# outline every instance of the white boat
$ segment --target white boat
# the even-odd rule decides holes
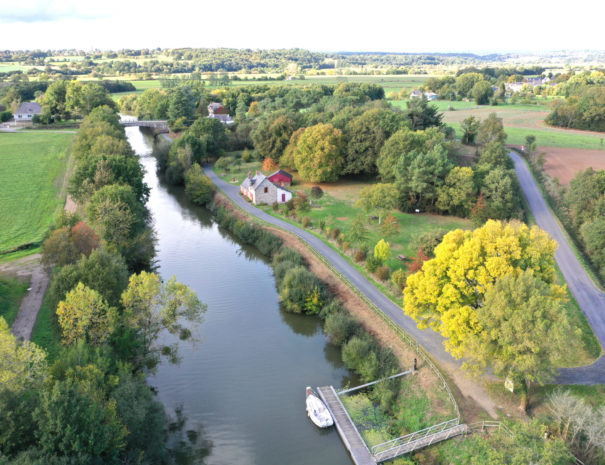
[[[321,428],[326,428],[333,425],[333,419],[329,411],[323,402],[311,388],[307,386],[306,391],[306,407],[308,415],[312,422],[317,426]]]

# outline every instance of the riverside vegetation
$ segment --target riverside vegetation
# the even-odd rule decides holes
[[[99,105],[84,119],[74,145],[76,169],[70,180],[70,191],[84,209],[85,217],[63,214],[42,246],[43,260],[52,272],[50,288],[41,313],[37,325],[46,324],[53,353],[49,354],[34,342],[17,342],[4,319],[0,321],[0,464],[28,464],[173,463],[184,458],[167,440],[175,426],[145,381],[145,373],[154,368],[161,357],[177,360],[177,346],[163,346],[158,339],[160,331],[168,331],[184,339],[191,336],[191,328],[199,323],[205,307],[190,289],[173,279],[163,282],[149,268],[153,253],[153,235],[147,223],[145,204],[148,190],[142,181],[141,166],[130,150],[114,109]],[[185,320],[194,326],[185,328]]]

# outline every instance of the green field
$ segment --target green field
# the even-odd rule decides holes
[[[0,277],[0,316],[5,319],[9,326],[11,326],[16,317],[21,301],[27,292],[29,285],[28,283],[15,278],[5,277]]]
[[[43,238],[48,229],[64,206],[64,177],[69,160],[69,150],[74,134],[39,131],[28,131],[13,133],[0,133],[0,159],[2,166],[0,173],[0,254],[7,252],[28,244],[37,245]]]

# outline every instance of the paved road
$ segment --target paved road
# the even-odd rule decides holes
[[[417,340],[422,347],[440,362],[460,365],[460,362],[456,360],[446,352],[443,346],[443,337],[431,329],[423,330],[418,329],[413,319],[404,314],[403,310],[389,299],[358,271],[335,251],[314,235],[300,228],[268,214],[246,201],[239,193],[239,186],[229,184],[218,177],[209,167],[204,167],[205,172],[212,180],[230,199],[247,212],[269,223],[284,229],[300,238],[330,261],[338,271],[342,274],[370,300],[376,305],[396,323]]]
[[[314,235],[298,227],[270,215],[252,205],[239,195],[239,186],[229,184],[218,177],[207,165],[204,170],[217,186],[241,208],[267,222],[288,231],[300,238],[329,260],[340,273],[344,276],[398,325],[415,338],[421,346],[441,363],[460,366],[461,362],[453,358],[443,347],[443,337],[431,329],[419,330],[413,319],[404,314],[401,308],[389,299],[368,280],[335,251]],[[587,305],[596,304],[594,313],[595,323],[589,318],[590,325],[601,329],[597,336],[603,345],[605,339],[605,303],[605,299],[589,278],[570,250],[571,258],[566,256],[565,261],[560,261],[562,250],[569,247],[560,228],[559,235],[551,232],[548,228],[559,228],[546,205],[526,166],[522,160],[515,158],[516,154],[511,154],[516,166],[522,187],[527,197],[531,198],[530,207],[540,227],[548,231],[561,245],[556,256],[560,269],[565,269],[568,261],[575,260],[578,269],[574,269],[569,277],[564,273],[570,287],[582,309]],[[562,384],[600,384],[605,382],[605,357],[601,357],[595,364],[585,367],[562,370],[556,381]],[[541,217],[550,217],[552,224],[547,221],[538,221]],[[581,280],[581,272],[586,277]],[[535,191],[531,191],[532,184]]]
[[[520,184],[538,226],[548,232],[559,244],[555,257],[569,288],[585,315],[601,345],[605,348],[605,296],[593,282],[575,256],[559,224],[554,217],[533,178],[526,163],[521,156],[511,151],[509,156],[513,159]],[[594,384],[605,383],[605,357],[603,356],[590,366],[562,370],[557,380],[560,384]]]

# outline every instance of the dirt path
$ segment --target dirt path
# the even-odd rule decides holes
[[[6,263],[0,265],[0,274],[14,276],[20,279],[30,281],[30,287],[22,301],[16,318],[11,327],[13,334],[19,339],[30,339],[45,293],[49,283],[49,278],[44,269],[40,263],[40,253],[29,256]]]

